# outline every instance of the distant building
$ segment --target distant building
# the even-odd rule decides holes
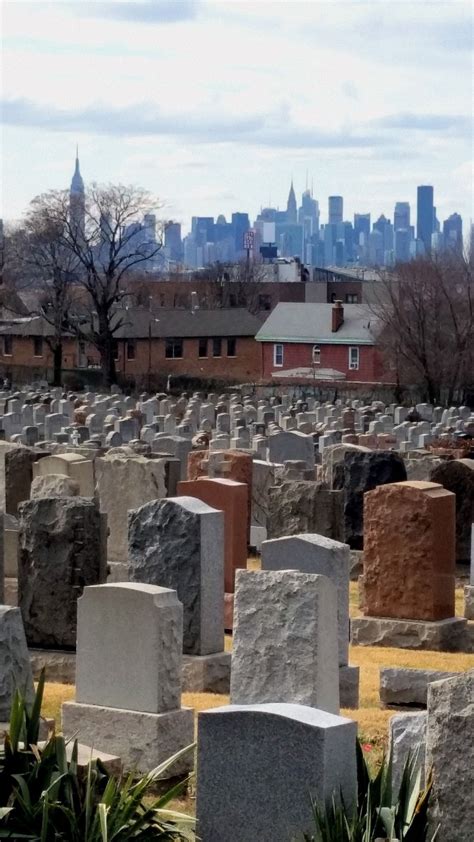
[[[429,253],[431,246],[431,236],[434,230],[434,218],[435,216],[433,202],[433,186],[423,185],[417,187],[417,238],[423,242],[425,253]]]
[[[408,262],[411,257],[410,250],[411,234],[409,229],[397,228],[394,233],[395,245],[394,251],[395,253],[395,260],[398,262]]]
[[[232,222],[231,222],[234,244],[234,257],[237,259],[241,258],[244,254],[244,235],[250,228],[250,223],[248,213],[236,212],[232,214]]]
[[[291,181],[291,184],[287,202],[286,222],[292,224],[297,224],[297,206],[294,188],[293,185],[293,181]]]
[[[181,232],[181,224],[176,222],[170,222],[165,226],[164,243],[166,255],[171,261],[180,262],[183,258],[183,250]]]
[[[394,224],[393,222],[394,231],[402,230],[406,229],[410,230],[410,206],[409,202],[398,202],[395,204],[394,215]]]
[[[443,226],[444,247],[448,249],[451,248],[458,252],[462,253],[463,249],[463,236],[462,217],[457,213],[453,213],[444,221]]]
[[[328,220],[329,224],[335,224],[343,222],[343,196],[329,196],[328,201]]]
[[[71,182],[69,197],[69,211],[71,226],[75,227],[76,231],[80,232],[84,232],[85,228],[85,192],[84,183],[80,171],[78,149],[76,149],[75,170]]]

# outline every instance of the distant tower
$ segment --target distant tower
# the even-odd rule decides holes
[[[433,190],[433,187],[428,185],[417,186],[417,238],[424,243],[425,253],[429,253],[431,249],[431,237],[434,230]]]
[[[84,231],[85,223],[85,194],[84,183],[80,171],[78,153],[78,148],[76,148],[75,171],[71,183],[69,208],[71,225],[79,230]]]
[[[328,220],[329,224],[337,224],[343,221],[343,196],[329,196],[328,201]]]
[[[294,188],[293,185],[293,181],[291,181],[291,184],[287,202],[287,210],[286,215],[288,223],[297,223],[297,206]]]

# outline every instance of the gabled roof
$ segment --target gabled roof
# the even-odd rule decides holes
[[[256,340],[264,342],[354,344],[374,344],[379,327],[373,314],[365,305],[347,304],[343,306],[345,320],[337,332],[332,332],[332,316],[333,304],[323,303],[288,303],[282,302],[277,305],[257,333]]]

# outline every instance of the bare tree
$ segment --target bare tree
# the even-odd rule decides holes
[[[71,209],[69,195],[65,192],[48,193],[47,215],[61,232],[61,242],[76,262],[76,283],[84,292],[82,303],[87,309],[87,317],[70,324],[82,338],[90,342],[98,349],[105,385],[111,385],[116,379],[114,356],[114,336],[128,318],[123,303],[127,296],[126,281],[137,267],[153,260],[162,248],[162,232],[151,232],[143,222],[145,215],[152,219],[158,205],[146,191],[134,186],[92,184],[85,194],[83,204]]]
[[[395,371],[398,386],[421,385],[425,396],[432,404],[445,400],[450,403],[456,398],[460,399],[473,385],[474,341],[474,291],[471,261],[454,253],[446,253],[438,256],[425,257],[397,265],[391,274],[380,279],[374,286],[370,307],[378,323],[380,330],[378,342],[384,351],[386,359]]]
[[[194,277],[203,287],[201,299],[206,306],[213,308],[241,307],[247,309],[251,312],[256,313],[261,309],[260,301],[266,278],[265,266],[260,261],[243,259],[235,263],[227,263],[217,262],[209,265],[202,271],[195,273]]]
[[[61,385],[64,334],[67,330],[72,307],[72,297],[73,283],[78,263],[76,257],[63,242],[61,225],[49,215],[50,194],[45,194],[34,198],[21,224],[6,236],[6,281],[19,294],[19,298],[11,299],[10,309],[14,313],[24,315],[25,307],[20,294],[28,291],[28,312],[31,317],[39,316],[52,327],[52,333],[43,337],[53,353],[53,385]]]

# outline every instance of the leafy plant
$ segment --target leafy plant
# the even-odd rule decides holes
[[[421,787],[421,770],[417,768],[417,754],[408,755],[398,790],[394,790],[392,775],[392,757],[384,759],[375,777],[371,776],[361,745],[357,741],[357,806],[346,805],[341,793],[339,801],[334,796],[329,804],[319,804],[312,798],[312,808],[315,833],[303,835],[304,842],[427,842],[427,816],[428,800],[432,785],[431,772],[424,788]]]
[[[12,704],[10,723],[0,755],[0,839],[28,840],[38,842],[149,842],[175,842],[194,839],[194,819],[186,815],[167,809],[171,800],[178,796],[186,786],[186,780],[177,784],[148,804],[149,791],[168,768],[193,747],[185,748],[138,780],[131,775],[120,781],[110,775],[99,760],[91,760],[84,770],[78,766],[78,743],[74,740],[70,760],[67,759],[67,744],[63,736],[52,732],[43,746],[38,744],[40,716],[44,687],[44,675],[42,673],[31,710],[17,691]]]

